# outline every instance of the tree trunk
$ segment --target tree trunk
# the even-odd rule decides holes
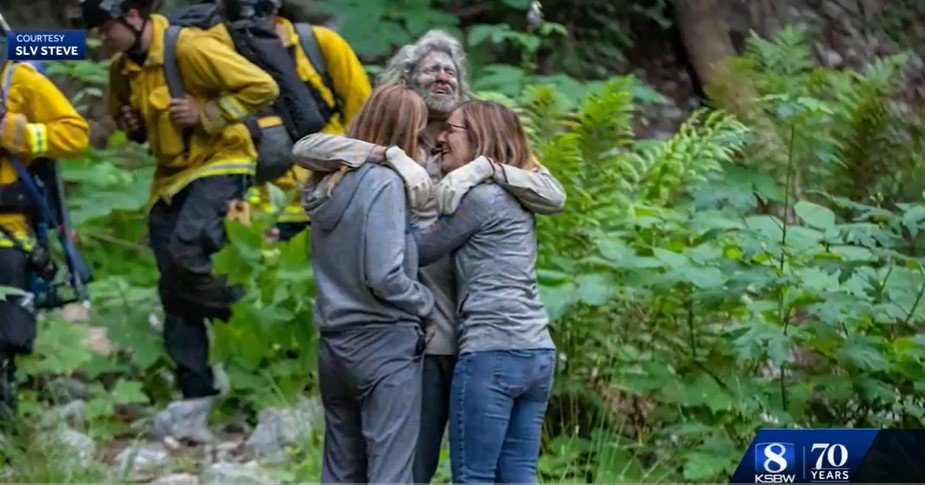
[[[676,5],[677,22],[685,49],[697,76],[711,103],[716,107],[753,123],[759,137],[765,149],[773,160],[780,163],[786,163],[786,147],[775,124],[764,112],[758,102],[759,94],[749,80],[744,76],[738,74],[731,68],[729,61],[738,54],[736,51],[724,20],[724,14],[717,0],[677,0]]]
[[[724,19],[724,14],[717,0],[677,0],[676,5],[677,22],[685,49],[704,91],[713,105],[751,123],[760,142],[763,154],[780,167],[786,169],[788,147],[781,135],[778,126],[767,116],[758,100],[760,95],[747,77],[737,73],[730,67],[730,62],[737,54]],[[799,167],[795,167],[791,184],[795,194],[799,193]],[[789,218],[789,211],[778,215]]]

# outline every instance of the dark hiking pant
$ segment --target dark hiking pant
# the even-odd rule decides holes
[[[420,429],[413,469],[415,483],[430,483],[436,471],[439,461],[442,442],[449,416],[449,410],[451,386],[456,359],[455,355],[425,355],[424,359],[422,383],[422,402],[427,404],[422,405]]]
[[[28,355],[32,353],[37,331],[36,315],[30,295],[10,295],[0,297],[0,425],[8,426],[16,411],[15,384],[15,355]],[[25,291],[29,291],[29,280],[28,255],[18,248],[0,248],[0,287],[10,287]]]
[[[411,483],[413,479],[412,469],[420,421],[422,356],[425,345],[423,333],[411,325],[354,329],[324,333],[320,339],[318,359],[321,395],[325,411],[325,430],[322,483]]]
[[[10,294],[0,298],[0,355],[31,354],[36,336],[36,316],[31,296],[15,295]],[[28,255],[23,251],[17,248],[0,248],[0,287],[10,287],[29,292],[29,270]]]
[[[230,307],[238,297],[238,289],[228,286],[224,278],[212,274],[211,256],[224,245],[226,238],[224,224],[228,201],[242,199],[247,185],[247,178],[242,175],[222,175],[196,179],[174,197],[169,205],[159,200],[149,214],[149,236],[159,272],[158,291],[166,314],[164,333],[165,349],[176,365],[177,380],[184,397],[188,399],[213,395],[219,393],[214,387],[214,377],[208,361],[208,344],[206,320],[218,319],[227,321],[231,314]]]

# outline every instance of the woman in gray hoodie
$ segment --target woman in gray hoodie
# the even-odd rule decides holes
[[[354,170],[344,169],[306,189],[302,202],[311,219],[311,252],[317,290],[313,320],[320,330],[318,361],[321,396],[325,411],[325,432],[322,483],[411,483],[414,452],[420,420],[422,355],[425,347],[422,326],[434,308],[434,295],[417,280],[418,257],[409,228],[408,205],[403,181],[394,170],[375,164],[367,164]],[[425,171],[404,153],[418,154],[417,138],[428,117],[424,101],[410,89],[390,84],[374,91],[350,127],[350,137],[389,147],[386,156]]]
[[[454,483],[480,482],[535,483],[535,468],[540,446],[540,434],[553,377],[555,347],[548,331],[548,318],[538,293],[535,268],[536,240],[533,214],[524,209],[512,195],[497,184],[480,184],[467,192],[453,216],[444,216],[431,226],[413,231],[422,266],[452,253],[456,278],[459,330],[459,357],[453,375],[450,405],[450,449]],[[532,162],[529,144],[516,114],[499,104],[485,101],[469,101],[454,110],[440,139],[443,145],[442,169],[449,173],[469,163],[487,163],[495,170],[502,171],[501,164],[527,169]]]

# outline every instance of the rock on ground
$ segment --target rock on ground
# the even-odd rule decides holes
[[[87,468],[93,463],[96,446],[93,440],[88,436],[65,425],[60,425],[42,433],[38,438],[43,441],[48,445],[61,449],[65,452],[61,459],[70,460],[74,460],[74,464],[82,468]]]
[[[87,404],[83,399],[79,399],[67,403],[67,404],[54,408],[54,413],[55,417],[62,420],[70,426],[77,427],[82,427],[85,420],[85,413]]]
[[[185,473],[176,473],[160,477],[151,483],[158,485],[199,485],[200,481],[198,477],[194,475]]]
[[[70,377],[59,376],[49,381],[45,386],[47,390],[58,403],[66,404],[73,401],[87,398],[89,394],[88,386],[85,383]]]
[[[275,460],[284,459],[287,446],[302,446],[309,441],[314,428],[321,425],[323,414],[317,401],[301,398],[297,406],[290,408],[270,408],[260,411],[258,424],[246,443],[247,449],[259,457],[266,460]]]
[[[141,445],[129,447],[123,450],[116,456],[113,471],[116,477],[127,477],[132,481],[140,481],[149,480],[161,473],[167,471],[172,460],[167,450],[159,443],[150,443]]]
[[[275,482],[254,460],[246,464],[226,463],[216,463],[207,467],[202,475],[202,483],[207,484],[265,484],[269,485]]]
[[[243,444],[239,441],[225,441],[212,446],[207,446],[205,449],[205,457],[206,463],[227,463],[239,461],[237,457],[240,453]]]

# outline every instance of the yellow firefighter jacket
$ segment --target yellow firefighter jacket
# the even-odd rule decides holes
[[[271,102],[278,96],[278,87],[272,77],[236,52],[230,37],[221,24],[212,29],[183,28],[178,36],[176,50],[177,63],[187,95],[204,106],[198,125],[192,128],[188,143],[188,152],[184,152],[182,128],[172,122],[169,111],[171,99],[163,71],[164,53],[163,37],[169,21],[163,15],[153,14],[150,20],[153,35],[147,56],[141,66],[124,55],[118,55],[110,67],[110,88],[106,99],[109,114],[118,120],[120,107],[127,105],[139,112],[146,128],[149,144],[156,162],[156,169],[150,192],[150,207],[159,200],[170,203],[171,198],[192,181],[200,177],[228,174],[254,174],[257,154],[247,129],[240,121],[249,113]]]
[[[37,158],[65,158],[78,156],[85,152],[89,143],[89,125],[54,84],[29,64],[6,62],[3,66],[0,86],[5,85],[7,77],[11,76],[6,106],[6,115],[0,123],[0,146],[4,150],[0,160],[0,184],[14,183],[19,177],[6,155],[11,152],[27,165]],[[27,250],[31,247],[31,228],[25,217],[19,214],[0,214],[0,223],[12,233]],[[11,247],[15,244],[0,232],[0,247]]]

